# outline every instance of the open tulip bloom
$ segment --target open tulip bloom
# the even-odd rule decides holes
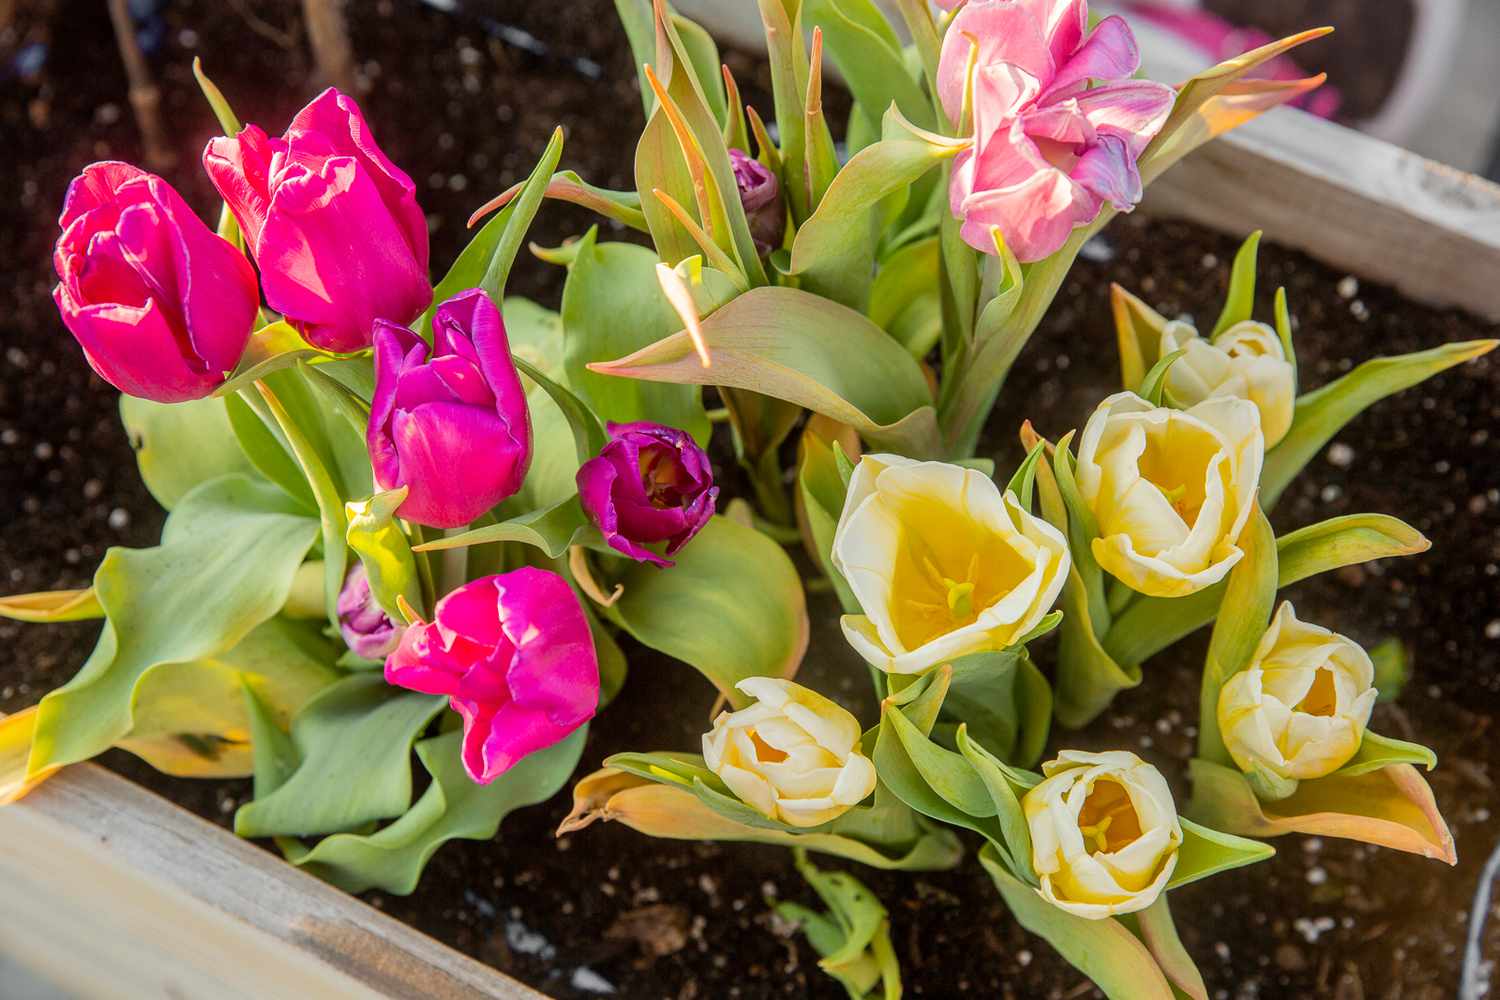
[[[469,248],[434,274],[416,184],[382,150],[355,99],[329,89],[278,130],[240,122],[213,83],[199,79],[223,129],[201,161],[224,201],[217,233],[162,179],[115,161],[88,165],[67,192],[55,252],[61,320],[97,373],[120,391],[147,485],[169,511],[160,546],[107,552],[88,590],[0,598],[0,614],[33,622],[105,619],[97,649],[73,680],[0,723],[0,802],[19,797],[64,766],[121,746],[171,775],[255,778],[235,831],[276,840],[290,861],[353,891],[410,892],[443,840],[492,837],[510,810],[547,799],[573,778],[590,722],[624,683],[626,651],[645,646],[694,667],[725,701],[694,748],[615,753],[577,783],[565,831],[610,819],[654,837],[786,845],[827,912],[783,904],[854,997],[901,989],[891,935],[903,918],[845,872],[820,872],[807,851],[906,872],[954,868],[969,850],[1014,915],[1116,999],[1207,995],[1167,909],[1171,889],[1272,854],[1261,839],[1295,832],[1353,838],[1454,862],[1453,841],[1419,768],[1436,764],[1430,750],[1371,731],[1375,701],[1395,694],[1343,623],[1300,620],[1277,591],[1319,572],[1425,550],[1421,534],[1390,515],[1349,515],[1274,536],[1266,516],[1301,468],[1367,405],[1496,346],[1484,340],[1371,361],[1306,392],[1284,291],[1269,316],[1254,316],[1257,233],[1240,250],[1218,318],[1168,317],[1118,285],[1111,292],[1123,383],[1077,429],[1022,427],[1026,459],[1002,478],[975,451],[990,410],[1084,243],[1194,147],[1323,81],[1251,78],[1320,30],[1269,43],[1174,87],[1142,78],[1132,29],[1118,16],[1091,25],[1085,0],[901,0],[901,32],[870,3],[764,3],[774,107],[745,107],[710,38],[659,0],[621,0],[642,75],[645,127],[634,155],[635,191],[610,191],[562,170],[559,129],[528,177],[481,207]],[[1210,624],[1189,798],[1179,805],[1158,765],[1126,751],[1077,752],[1052,728],[1088,725],[1124,690],[1149,682],[1154,654]],[[548,199],[571,201],[641,235],[630,243],[602,240],[599,228],[535,256],[565,270],[559,313],[505,293],[531,221]],[[845,704],[794,679],[822,604],[808,602],[803,573],[820,574],[841,606],[846,667],[870,678],[875,699]],[[823,113],[824,54],[849,82],[854,107],[840,148]]]

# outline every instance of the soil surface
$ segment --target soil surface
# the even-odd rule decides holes
[[[1500,837],[1500,816],[1493,815],[1500,672],[1500,364],[1484,359],[1376,406],[1308,467],[1273,515],[1278,532],[1343,512],[1380,511],[1401,515],[1434,541],[1427,556],[1343,571],[1290,589],[1300,613],[1369,644],[1398,635],[1412,652],[1416,676],[1373,720],[1378,731],[1431,744],[1442,762],[1430,780],[1459,845],[1458,868],[1343,841],[1285,838],[1274,860],[1174,892],[1174,911],[1185,942],[1217,997],[1452,997],[1480,868]],[[0,205],[0,569],[5,593],[86,585],[106,546],[153,544],[163,516],[139,481],[111,389],[90,373],[50,303],[53,222],[67,182],[89,160],[141,154],[107,20],[94,2],[25,3],[0,43],[0,137],[9,153]],[[554,840],[568,793],[507,819],[496,843],[453,843],[437,854],[417,895],[368,899],[432,935],[558,997],[842,997],[803,940],[769,918],[768,898],[812,899],[783,850],[653,841],[607,824]],[[564,163],[599,185],[627,187],[639,108],[631,62],[607,0],[486,4],[484,17],[447,15],[404,0],[355,5],[354,43],[367,89],[361,100],[383,146],[418,181],[433,228],[433,261],[451,260],[472,208],[525,173],[557,121],[569,131]],[[1014,431],[1026,417],[1051,437],[1077,425],[1118,380],[1106,288],[1116,280],[1168,314],[1216,315],[1237,241],[1190,226],[1135,217],[1117,221],[1089,251],[1016,367],[983,447],[1007,471],[1021,455]],[[197,53],[243,117],[275,130],[317,90],[294,3],[178,1],[166,9],[152,59],[180,161],[162,171],[207,217],[215,202],[195,158],[215,127],[187,71]],[[1086,997],[1094,991],[1047,946],[1018,928],[972,860],[953,873],[859,875],[889,906],[909,996]],[[1423,307],[1270,245],[1262,249],[1262,310],[1278,283],[1291,295],[1304,388],[1322,384],[1365,358],[1495,333],[1466,315]],[[1135,748],[1180,782],[1193,743],[1199,667],[1207,636],[1198,634],[1149,663],[1146,683],[1121,697],[1107,718],[1083,733],[1054,733],[1052,747]],[[584,768],[620,749],[695,749],[714,695],[690,669],[632,648],[630,683],[592,730]],[[71,676],[98,631],[92,624],[44,627],[0,623],[0,711],[21,709]],[[814,637],[802,678],[870,715],[864,673],[840,638],[831,604],[814,599]],[[211,819],[225,823],[249,784],[172,781],[117,752],[106,763]],[[518,265],[511,290],[555,303],[559,273],[535,261]],[[583,213],[549,205],[534,236],[554,243],[591,223]],[[743,89],[764,110],[765,73],[755,60],[731,56]],[[17,73],[15,57],[45,42],[45,64]],[[1491,921],[1484,954],[1500,956],[1500,929]]]

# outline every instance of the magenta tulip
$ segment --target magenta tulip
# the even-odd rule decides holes
[[[62,231],[54,251],[54,263],[60,282],[53,295],[66,326],[80,344],[92,369],[125,394],[166,403],[199,399],[212,393],[238,363],[252,331],[260,301],[253,267],[234,246],[213,233],[165,180],[123,162],[107,161],[91,164],[69,186],[59,221]]]
[[[738,149],[730,149],[729,154],[738,192],[758,255],[764,257],[783,245],[786,223],[786,211],[777,177],[768,167]]]
[[[576,596],[562,577],[547,570],[528,567],[472,581],[438,600],[433,622],[409,627],[396,650],[386,659],[385,674],[388,683],[420,692],[449,696],[451,707],[464,719],[463,764],[472,778],[483,785],[495,779],[527,755],[560,742],[595,715],[599,696],[598,664],[590,628]]]
[[[1094,221],[1106,203],[1129,212],[1143,195],[1137,160],[1166,121],[1176,93],[1167,85],[1130,79],[1141,59],[1130,27],[1117,16],[1107,17],[1088,33],[1086,0],[971,0],[956,15],[945,36],[938,73],[938,88],[946,113],[957,122],[967,106],[972,116],[973,146],[956,157],[949,190],[952,213],[963,220],[961,238],[979,250],[995,253],[994,229],[1021,262],[1038,261],[1062,247],[1075,228]]]
[[[668,557],[682,548],[713,517],[718,489],[713,483],[712,467],[706,453],[684,431],[652,423],[609,424],[611,440],[579,469],[576,477],[582,508],[610,546],[633,559],[665,567],[673,563],[645,546],[665,541]]]
[[[347,573],[344,584],[337,601],[336,610],[341,634],[348,648],[357,655],[368,660],[381,660],[394,650],[404,631],[385,612],[376,601],[369,582],[368,573],[362,562],[356,561]]]
[[[260,269],[267,301],[315,346],[346,353],[369,347],[376,319],[409,325],[432,301],[426,219],[416,201],[414,183],[378,148],[355,101],[331,88],[303,108],[280,138],[271,138],[256,125],[248,125],[236,136],[211,139],[202,158],[206,170],[238,221]]]
[[[400,517],[434,528],[462,527],[520,489],[532,457],[532,434],[526,396],[511,355],[501,315],[485,291],[473,288],[450,299],[434,311],[432,348],[408,328],[385,320],[377,321],[374,342],[375,389],[366,437],[376,482],[383,491],[406,486],[410,492],[395,513]]]

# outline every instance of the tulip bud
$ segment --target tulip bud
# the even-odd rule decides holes
[[[128,395],[166,403],[199,399],[212,393],[238,363],[251,334],[259,304],[256,276],[245,256],[198,219],[178,193],[161,178],[119,161],[93,163],[69,185],[59,222],[62,230],[54,251],[54,263],[60,282],[53,295],[66,326],[80,344],[91,367],[106,381]]]
[[[666,555],[676,554],[713,516],[719,488],[714,485],[709,457],[685,431],[653,423],[609,424],[611,438],[598,455],[583,464],[575,476],[583,509],[612,547],[633,559],[665,567],[673,563],[645,547],[649,543],[666,542]]]
[[[431,303],[428,233],[412,180],[379,149],[355,101],[330,87],[299,112],[281,138],[271,138],[256,125],[248,125],[236,136],[211,139],[203,155],[204,167],[237,220],[259,266],[267,301],[313,345],[332,351],[349,352],[369,347],[376,319],[408,325]]]
[[[1173,872],[1184,835],[1170,790],[1159,770],[1129,751],[1099,753],[1065,750],[1042,767],[1046,778],[1026,793],[1022,804],[1032,841],[1032,863],[1040,881],[1040,895],[1061,909],[1090,920],[1146,909],[1163,892]]]
[[[1209,398],[1230,397],[1251,400],[1259,411],[1266,448],[1275,447],[1291,427],[1295,402],[1295,372],[1275,331],[1263,323],[1248,320],[1233,325],[1210,341],[1201,338],[1190,324],[1174,320],[1163,329],[1159,351],[1162,358],[1177,351],[1186,352],[1169,368],[1166,385],[1175,402],[1189,407]]]
[[[404,631],[381,609],[372,592],[368,574],[362,562],[355,561],[347,574],[337,602],[336,610],[341,633],[347,647],[357,655],[368,660],[382,660],[396,648]]]
[[[741,800],[769,818],[797,827],[813,827],[832,821],[868,796],[876,786],[874,763],[859,752],[861,733],[857,719],[841,706],[807,688],[787,680],[760,676],[747,678],[736,685],[739,690],[757,699],[757,703],[735,713],[721,712],[703,739],[704,762]]]
[[[865,456],[855,469],[832,546],[832,558],[865,614],[843,616],[844,637],[873,666],[892,673],[913,674],[972,652],[1004,650],[1038,625],[1057,598],[1071,565],[1066,541],[1056,528],[1025,510],[1013,493],[1003,494],[990,478],[975,470],[940,462],[922,462],[886,454]]]
[[[746,215],[757,252],[763,257],[781,247],[784,239],[786,223],[786,212],[778,179],[768,167],[738,149],[729,149],[729,155],[741,202]]]
[[[1235,763],[1245,772],[1264,771],[1281,778],[1303,780],[1327,776],[1345,764],[1358,752],[1377,695],[1372,660],[1358,644],[1323,627],[1298,621],[1290,602],[1283,602],[1257,647],[1248,668],[1232,676],[1221,689],[1217,712],[1221,735]]]
[[[449,696],[451,707],[464,719],[463,763],[471,778],[486,785],[529,754],[560,742],[595,715],[599,694],[598,666],[592,634],[578,600],[563,577],[542,569],[527,567],[466,583],[437,602],[433,621],[410,626],[385,664],[385,678],[391,684],[425,693]]]
[[[396,511],[397,516],[432,527],[449,528],[465,525],[520,489],[532,456],[532,434],[525,392],[514,364],[501,315],[485,291],[473,288],[441,304],[434,314],[432,350],[410,329],[388,321],[377,321],[374,357],[376,383],[366,438],[376,481],[383,491],[406,486],[409,492]]]
[[[1255,405],[1243,399],[1212,398],[1185,410],[1154,406],[1129,391],[1108,397],[1089,419],[1080,438],[1077,461],[1077,481],[1081,497],[1098,520],[1099,536],[1093,542],[1093,553],[1102,568],[1139,593],[1179,598],[1220,581],[1244,554],[1236,543],[1253,507],[1264,458],[1264,442]]]

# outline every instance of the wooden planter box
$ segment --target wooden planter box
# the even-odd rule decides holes
[[[409,928],[219,828],[93,764],[68,769],[0,814],[0,973],[8,962],[75,996],[539,998],[543,995]],[[1238,237],[1260,227],[1271,241],[1299,249],[1359,277],[1393,285],[1416,302],[1460,307],[1500,321],[1500,187],[1301,112],[1280,110],[1206,146],[1152,186],[1143,211],[1184,217]],[[755,45],[753,6],[737,0],[679,0],[678,6],[737,45]]]

